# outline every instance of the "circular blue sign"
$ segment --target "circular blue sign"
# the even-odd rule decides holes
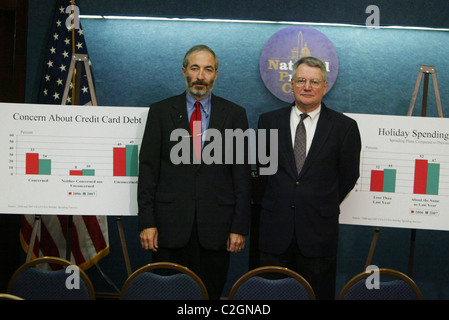
[[[330,91],[337,78],[339,64],[337,52],[333,44],[324,34],[313,28],[302,26],[291,26],[283,29],[274,34],[267,42],[264,47],[261,54],[259,64],[261,77],[266,87],[271,93],[282,101],[290,103],[294,100],[291,88],[291,76],[294,63],[302,57],[307,56],[312,56],[321,60],[325,63],[327,70],[327,78],[328,84],[326,93]]]

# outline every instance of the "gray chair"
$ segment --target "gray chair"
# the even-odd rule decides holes
[[[8,285],[7,293],[21,298],[27,300],[91,300],[95,299],[95,292],[92,284],[90,280],[83,270],[78,268],[79,274],[79,288],[72,288],[73,285],[69,277],[73,277],[73,272],[69,270],[70,272],[66,273],[66,268],[70,266],[77,267],[72,263],[64,259],[55,257],[41,257],[32,260],[24,264],[18,268],[11,278]],[[48,264],[54,268],[41,268],[42,264]]]
[[[235,282],[230,291],[228,299],[233,300],[315,300],[316,297],[312,288],[308,282],[299,274],[287,268],[275,266],[267,266],[255,269],[248,272]],[[278,274],[273,279],[266,275],[270,274]],[[260,275],[266,274],[265,278]]]
[[[422,300],[423,298],[421,291],[413,280],[408,276],[396,270],[385,268],[379,268],[379,279],[378,288],[371,288],[372,285],[367,286],[366,282],[367,278],[373,274],[372,272],[362,272],[354,277],[344,286],[339,295],[338,299],[341,300]]]
[[[142,267],[131,274],[125,282],[122,288],[120,296],[120,300],[208,300],[208,294],[205,286],[201,279],[191,270],[181,265],[169,262],[157,262]]]

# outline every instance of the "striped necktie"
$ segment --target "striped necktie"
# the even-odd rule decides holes
[[[305,127],[303,122],[306,117],[308,117],[308,114],[302,113],[300,116],[301,118],[296,129],[294,145],[294,153],[297,170],[298,174],[299,174],[303,166],[306,156],[306,134]]]

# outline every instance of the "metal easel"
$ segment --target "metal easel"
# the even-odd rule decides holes
[[[424,80],[421,116],[426,117],[427,109],[428,92],[429,82],[429,76],[432,75],[432,78],[438,114],[439,117],[443,117],[442,107],[435,66],[421,65],[420,66],[418,74],[407,115],[408,116],[412,116],[413,111],[422,80],[423,75],[424,76]],[[411,276],[413,272],[414,253],[416,237],[416,229],[411,229],[409,257],[408,271],[408,275]],[[365,270],[371,263],[381,228],[376,226],[365,266]]]
[[[80,89],[82,69],[82,63],[85,69],[92,103],[93,106],[98,106],[94,88],[92,75],[90,71],[88,54],[79,54],[73,53],[67,77],[61,105],[66,105],[70,87],[73,79],[72,94],[72,105],[79,105],[81,87]],[[116,217],[116,221],[117,225],[127,272],[128,276],[130,276],[132,272],[125,236],[122,223],[122,217]],[[69,214],[67,225],[66,252],[66,260],[70,261],[72,241],[72,237],[70,235],[72,234],[73,216]],[[41,220],[41,216],[36,214],[29,247],[28,249],[26,261],[30,261],[31,259],[34,246],[37,229]]]
[[[420,65],[420,67],[411,101],[407,115],[408,116],[412,116],[412,114],[418,93],[420,85],[423,75],[424,75],[423,99],[422,102],[422,111],[421,116],[426,117],[427,105],[428,90],[429,80],[429,76],[432,75],[433,84],[438,114],[439,117],[443,117],[441,101],[439,90],[438,83],[435,66]]]

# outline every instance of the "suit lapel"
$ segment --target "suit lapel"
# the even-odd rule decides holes
[[[279,139],[278,137],[279,144],[278,148],[279,152],[283,152],[291,170],[290,171],[293,177],[296,178],[297,176],[297,172],[294,154],[293,150],[291,133],[290,126],[290,116],[293,104],[288,107],[284,108],[280,114],[278,119],[279,123],[277,127],[278,128]]]
[[[224,123],[228,110],[224,104],[212,94],[211,99],[211,117],[209,123],[209,128],[213,128],[219,130],[223,128]]]
[[[187,111],[186,104],[186,94],[184,93],[180,95],[179,95],[175,102],[171,107],[170,105],[170,113],[174,126],[176,129],[181,128],[186,130],[190,133],[190,128]]]

